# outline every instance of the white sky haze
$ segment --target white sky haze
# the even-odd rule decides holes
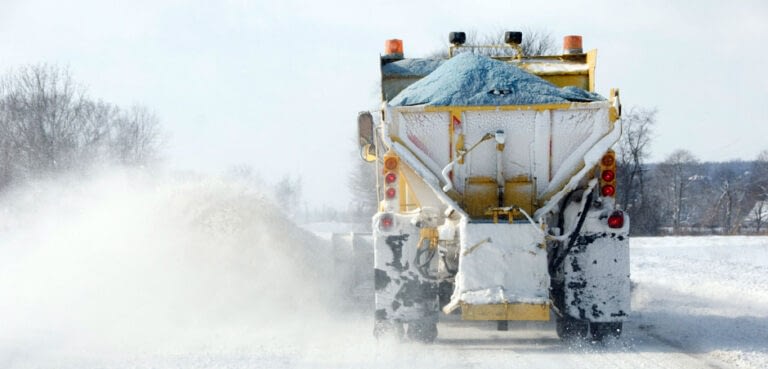
[[[754,159],[761,150],[768,149],[768,79],[763,72],[768,64],[768,2],[760,1],[527,2],[511,1],[321,1],[196,1],[0,0],[0,73],[21,65],[44,62],[68,67],[76,80],[86,86],[91,96],[121,105],[144,104],[156,112],[170,138],[165,155],[169,168],[221,173],[234,165],[248,164],[268,179],[287,174],[303,176],[304,196],[314,205],[346,206],[346,176],[357,158],[354,154],[355,119],[358,111],[377,107],[378,56],[386,38],[403,38],[406,56],[421,56],[446,45],[448,31],[483,31],[529,27],[549,31],[559,43],[565,34],[582,34],[586,49],[598,48],[597,92],[605,95],[612,86],[621,88],[624,106],[656,107],[659,111],[651,159],[660,160],[677,148],[689,149],[702,160]]]

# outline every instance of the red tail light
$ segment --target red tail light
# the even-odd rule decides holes
[[[388,188],[385,192],[386,197],[389,199],[391,199],[395,197],[396,193],[396,189],[394,188]]]
[[[603,197],[611,197],[615,196],[616,190],[616,167],[615,154],[612,150],[608,150],[601,159],[599,167],[600,172],[599,174],[600,192]]]
[[[615,187],[612,185],[606,185],[601,188],[601,194],[605,197],[609,197],[614,195],[615,193]]]
[[[617,228],[622,228],[624,224],[624,215],[622,211],[617,210],[612,213],[608,218],[607,222],[609,227],[612,228],[619,229]]]
[[[390,229],[393,225],[394,221],[393,216],[390,214],[385,214],[380,217],[380,227],[383,231],[384,230]]]
[[[385,177],[385,182],[388,184],[394,183],[397,179],[397,175],[394,173],[388,173]]]

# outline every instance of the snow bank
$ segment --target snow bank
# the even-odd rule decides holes
[[[532,74],[526,72],[511,64],[471,53],[462,53],[446,61],[425,77],[409,86],[392,99],[390,104],[394,106],[429,105],[441,106],[450,105],[460,106],[483,105],[487,106],[506,105],[518,105],[596,101],[605,99],[598,95],[572,87],[561,89]],[[424,71],[428,67],[420,65],[419,71]],[[404,66],[402,73],[411,73]],[[392,66],[392,70],[400,66]]]

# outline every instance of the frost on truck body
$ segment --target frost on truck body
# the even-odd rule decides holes
[[[405,323],[417,338],[434,339],[437,313],[460,309],[463,319],[498,320],[548,320],[550,306],[558,317],[558,333],[572,326],[594,327],[595,332],[615,332],[629,312],[628,245],[628,221],[618,229],[609,228],[605,220],[616,215],[614,189],[605,190],[600,171],[616,169],[609,148],[619,139],[620,131],[618,95],[612,92],[610,100],[572,85],[558,86],[527,72],[587,74],[592,78],[593,67],[564,60],[560,69],[550,57],[548,66],[516,65],[468,53],[440,62],[433,60],[382,60],[382,91],[384,100],[377,130],[377,141],[380,211],[373,217],[376,290],[376,332]]]

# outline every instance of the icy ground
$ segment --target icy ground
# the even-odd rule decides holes
[[[631,240],[632,254],[633,306],[634,312],[632,326],[685,352],[701,355],[727,363],[730,367],[747,368],[768,368],[768,237],[689,237],[637,238]]]
[[[511,324],[509,332],[497,332],[494,324],[461,322],[450,316],[439,323],[439,340],[433,345],[375,341],[371,334],[371,312],[342,299],[350,287],[337,281],[338,264],[334,268],[321,251],[330,248],[329,243],[292,225],[259,194],[235,184],[215,179],[172,179],[150,176],[138,179],[120,174],[79,182],[39,184],[0,199],[0,368],[387,368],[414,367],[447,368],[768,368],[768,237],[637,238],[632,240],[633,315],[622,339],[599,344],[584,342],[566,346],[555,337],[553,323]]]

